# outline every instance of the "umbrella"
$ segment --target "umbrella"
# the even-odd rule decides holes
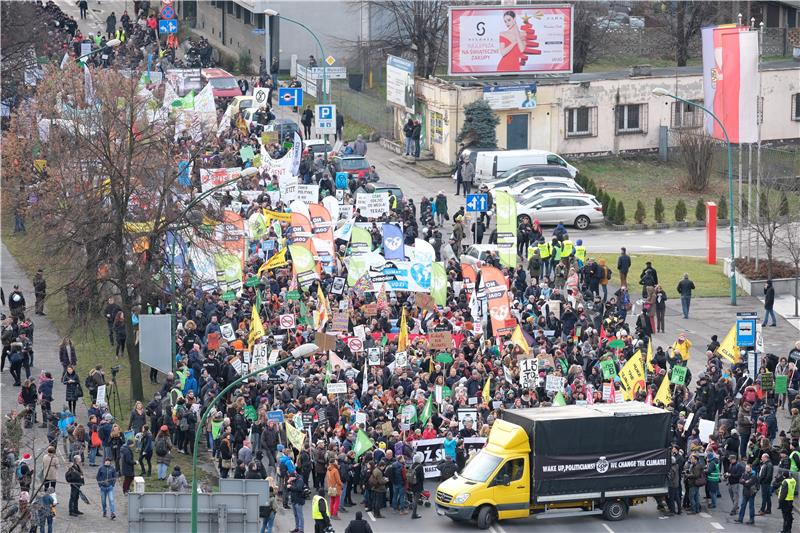
[[[79,496],[84,503],[88,505],[90,502],[86,495],[79,489],[78,490]]]

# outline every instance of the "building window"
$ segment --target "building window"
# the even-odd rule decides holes
[[[617,105],[615,111],[616,115],[615,128],[617,134],[640,133],[646,133],[647,129],[647,104],[628,104],[626,105]]]
[[[262,12],[262,14],[256,14],[255,17],[255,24],[258,29],[265,29],[265,16]]]
[[[697,128],[703,126],[704,115],[701,109],[695,106],[682,102],[673,102],[671,114],[671,127],[674,129],[680,129]]]
[[[245,25],[250,25],[252,24],[251,19],[252,15],[250,11],[246,9],[245,9],[243,13],[243,20]]]
[[[581,107],[579,108],[566,108],[565,113],[566,126],[565,129],[567,138],[573,137],[592,136],[597,136],[597,107]]]
[[[792,95],[792,100],[791,104],[792,106],[792,110],[791,117],[792,115],[792,120],[796,121],[800,121],[800,93],[796,93]]]
[[[235,4],[235,15],[237,19],[241,19],[242,17],[242,8],[239,4]]]
[[[227,0],[226,5],[226,10],[227,14],[233,14],[234,12],[234,5],[233,1],[229,0]]]

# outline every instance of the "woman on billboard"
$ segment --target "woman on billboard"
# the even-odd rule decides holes
[[[522,64],[523,55],[523,51],[525,47],[525,42],[523,34],[517,25],[516,16],[514,12],[509,10],[503,14],[504,23],[507,29],[500,34],[500,52],[502,57],[498,65],[497,70],[502,72],[513,71],[519,71]]]

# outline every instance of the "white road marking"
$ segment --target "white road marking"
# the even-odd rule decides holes
[[[376,522],[376,519],[372,511],[368,511],[367,513],[370,519],[374,522]]]
[[[725,529],[720,523],[716,522],[711,522],[710,525],[716,529],[720,530],[724,530]]]
[[[649,245],[641,245],[640,248],[645,249],[654,249],[652,250],[666,249],[665,247]]]
[[[700,516],[707,519],[713,517],[709,514],[704,512],[700,512],[699,515]]]
[[[499,524],[495,524],[496,530],[497,528],[498,533],[506,533],[506,532],[503,527]]]
[[[603,527],[609,532],[607,533],[615,533],[606,523],[602,523]]]

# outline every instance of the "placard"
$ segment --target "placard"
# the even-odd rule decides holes
[[[608,380],[613,379],[616,374],[616,367],[614,363],[611,359],[603,359],[600,363],[603,374],[603,379]]]
[[[355,353],[356,352],[362,352],[364,347],[362,340],[356,337],[352,337],[348,339],[347,344],[351,351]]]
[[[336,332],[345,332],[348,330],[349,318],[349,313],[346,311],[337,311],[332,313],[331,327],[331,331]]]
[[[761,386],[762,390],[767,391],[772,391],[775,387],[775,377],[773,373],[767,371],[760,376],[761,382]]]
[[[343,382],[336,382],[334,383],[328,383],[326,389],[328,394],[347,394],[347,384]]]
[[[353,328],[353,333],[355,337],[362,341],[366,340],[366,335],[365,326],[363,325],[358,325]]]
[[[97,391],[96,402],[98,406],[103,406],[107,405],[106,398],[106,384],[98,386]]]
[[[562,377],[549,374],[551,375],[547,375],[545,382],[545,388],[547,392],[551,392],[556,393],[562,391],[566,380]]]
[[[777,394],[786,394],[788,390],[788,375],[779,375],[775,377],[775,385],[774,392]]]
[[[406,351],[402,351],[395,354],[395,363],[396,367],[401,368],[408,366],[408,356]]]
[[[431,295],[427,293],[419,292],[415,292],[414,295],[415,302],[418,307],[423,310],[427,310],[436,311],[436,305]]]
[[[346,280],[346,278],[342,277],[335,277],[330,290],[331,294],[342,295],[344,291]]]
[[[377,303],[372,303],[362,306],[362,307],[365,317],[373,317],[377,315],[378,313],[378,308]]]
[[[520,383],[523,388],[532,388],[537,386],[539,378],[538,373],[538,360],[533,358],[519,359],[520,375]]]
[[[389,192],[371,193],[360,192],[356,194],[356,210],[359,210],[361,215],[366,218],[380,218],[390,211],[389,200]]]
[[[290,313],[291,314],[283,314],[279,316],[279,325],[281,329],[287,329],[285,330],[295,329],[296,325],[295,315]]]
[[[367,421],[367,413],[363,411],[358,411],[355,415],[355,420],[356,424],[362,424],[366,425]]]
[[[714,434],[715,421],[711,420],[700,419],[698,425],[698,435],[702,443],[709,443],[709,436]]]
[[[377,347],[367,349],[368,357],[368,366],[377,366],[381,365],[381,348]]]
[[[326,353],[329,351],[335,351],[336,347],[336,336],[325,333],[317,332],[314,335],[314,343],[319,347],[318,352],[321,353]]]
[[[235,340],[235,332],[232,324],[225,323],[227,324],[221,324],[220,328],[222,335],[227,341],[231,342]]]
[[[684,385],[687,373],[687,368],[682,366],[674,366],[671,370],[671,376],[670,381],[675,384]]]
[[[435,350],[449,350],[453,348],[452,334],[448,331],[444,331],[440,332],[433,332],[429,333],[428,338],[431,348]]]
[[[269,352],[269,346],[265,343],[256,343],[253,347],[250,361],[245,362],[251,362],[255,368],[261,368],[265,367],[270,364],[268,360]]]
[[[557,300],[549,300],[548,303],[549,312],[552,312],[560,321],[561,315],[561,301]]]
[[[611,397],[612,385],[611,383],[603,383],[602,390],[602,397],[603,401],[607,402]]]
[[[319,200],[319,185],[313,184],[298,184],[296,188],[296,199],[306,204],[313,203],[317,203]]]

